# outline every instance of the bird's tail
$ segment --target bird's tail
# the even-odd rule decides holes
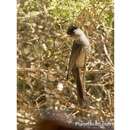
[[[75,71],[73,71],[74,76],[76,81],[77,89],[77,94],[80,106],[81,105],[83,105],[84,98],[83,91],[83,85],[82,84],[80,72],[78,67],[77,69],[76,67]]]

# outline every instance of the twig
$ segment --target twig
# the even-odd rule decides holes
[[[33,72],[38,71],[43,72],[47,71],[45,72],[49,71],[44,69],[38,68],[17,68],[18,71],[28,71]]]
[[[113,65],[113,63],[111,59],[109,53],[108,55],[108,51],[106,45],[105,44],[103,45],[105,54],[109,61],[110,65],[114,66]]]

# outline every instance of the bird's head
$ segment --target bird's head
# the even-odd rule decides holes
[[[81,29],[73,25],[72,25],[68,27],[67,34],[71,36],[72,37],[80,37],[83,33]]]

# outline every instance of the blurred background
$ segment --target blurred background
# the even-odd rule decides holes
[[[52,109],[55,110],[64,111],[69,118],[70,118],[71,122],[86,122],[90,121],[109,122],[113,125],[114,121],[114,13],[114,5],[112,0],[17,0],[17,114],[18,130],[24,130],[24,129],[32,126],[35,122],[35,118],[39,115],[44,111]],[[72,44],[72,40],[66,36],[66,30],[70,24],[74,24],[81,28],[86,34],[89,38],[92,49],[92,52],[86,64],[85,86],[86,92],[87,102],[87,106],[83,108],[79,107],[77,100],[75,84],[73,78],[70,78],[67,82],[66,77],[67,71],[68,61],[70,54]]]

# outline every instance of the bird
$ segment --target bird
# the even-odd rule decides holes
[[[85,72],[85,68],[86,58],[90,53],[91,49],[90,43],[88,38],[82,30],[78,27],[74,25],[70,25],[67,30],[67,34],[71,37],[73,38],[73,43],[70,56],[69,61],[67,77],[67,81],[71,72],[73,76],[76,83],[77,91],[77,95],[79,104],[82,105],[83,105],[84,99],[83,85],[84,85],[83,81]],[[84,70],[84,74],[82,74],[82,69]]]

